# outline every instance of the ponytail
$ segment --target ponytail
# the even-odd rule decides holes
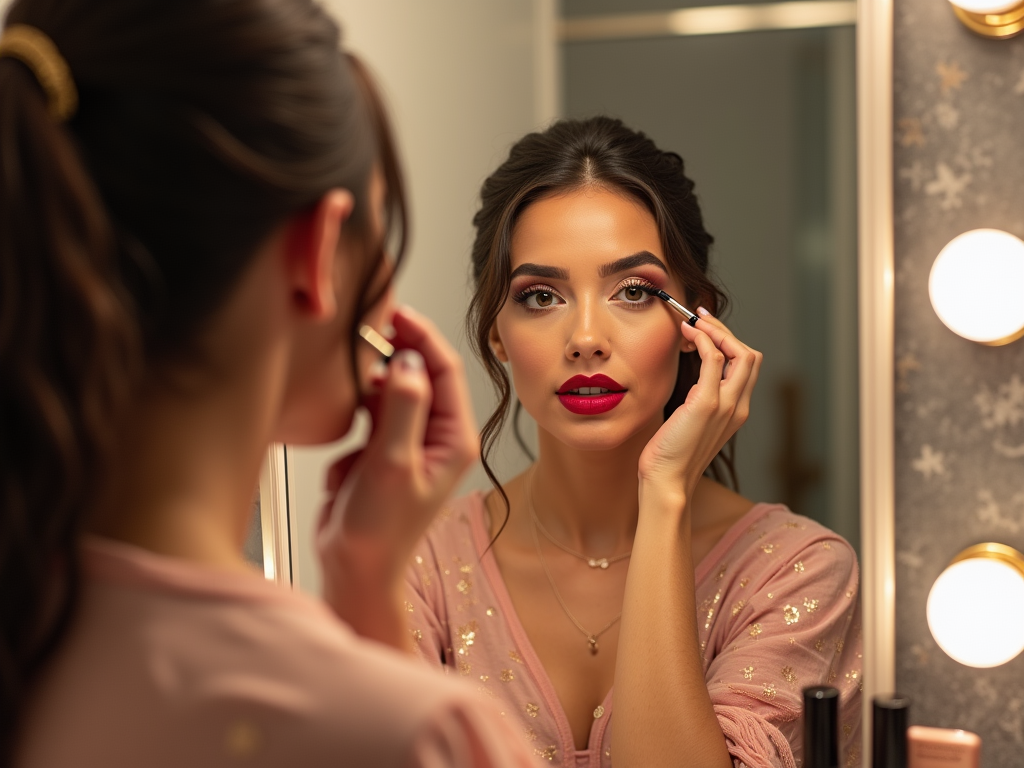
[[[76,541],[87,504],[93,499],[120,408],[130,388],[139,355],[139,343],[130,308],[118,285],[114,237],[108,216],[66,127],[54,120],[38,79],[22,60],[0,56],[0,763],[10,760],[20,712],[29,687],[71,619],[78,589]]]

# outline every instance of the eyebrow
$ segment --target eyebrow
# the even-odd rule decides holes
[[[510,275],[510,279],[514,279],[519,276],[524,275],[541,278],[563,280],[569,280],[569,275],[568,270],[562,268],[531,263],[524,263],[515,269]]]
[[[641,266],[648,265],[655,266],[667,274],[668,270],[663,262],[649,251],[641,251],[603,265],[599,269],[599,276],[606,277]],[[524,263],[515,269],[510,276],[511,280],[523,275],[541,278],[563,280],[569,280],[569,271],[562,268],[532,263]]]
[[[600,266],[599,273],[601,277],[606,277],[621,272],[636,268],[640,266],[649,265],[657,267],[667,274],[668,271],[664,263],[652,253],[645,250]]]

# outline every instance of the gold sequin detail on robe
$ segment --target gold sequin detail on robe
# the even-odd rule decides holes
[[[536,755],[551,762],[553,761],[557,753],[557,745],[550,745],[542,750],[538,748],[534,751]]]

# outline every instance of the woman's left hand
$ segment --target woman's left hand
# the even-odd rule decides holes
[[[757,379],[763,355],[739,341],[723,323],[708,314],[703,314],[695,327],[683,322],[681,328],[684,337],[695,344],[701,359],[699,379],[690,390],[685,401],[666,421],[648,443],[640,457],[638,471],[642,486],[656,486],[664,493],[681,494],[682,499],[689,501],[700,478],[713,459],[748,417],[752,392]]]

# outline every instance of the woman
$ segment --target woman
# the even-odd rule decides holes
[[[530,758],[495,713],[480,709],[469,693],[399,654],[353,632],[411,651],[398,594],[411,548],[477,451],[459,360],[432,325],[408,309],[391,314],[385,289],[394,265],[381,257],[388,230],[402,240],[404,213],[400,180],[382,110],[365,72],[341,52],[335,23],[311,0],[20,0],[11,6],[0,40],[0,716],[0,766],[525,765]],[[361,456],[335,466],[328,485],[337,498],[319,528],[328,606],[271,584],[245,564],[241,552],[262,457],[271,442],[324,443],[345,434],[360,400],[374,413],[374,432]],[[363,321],[391,322],[399,350],[387,372],[369,372],[372,356],[356,351],[357,329]]]
[[[470,495],[444,511],[416,551],[409,577],[411,627],[423,656],[472,679],[514,719],[537,754],[560,766],[794,765],[801,752],[801,688],[835,683],[843,694],[842,720],[849,764],[857,763],[859,672],[856,559],[842,538],[779,505],[754,504],[718,482],[733,470],[725,447],[746,418],[761,359],[715,318],[725,299],[706,274],[711,241],[681,160],[617,121],[600,118],[561,122],[521,140],[483,187],[472,260],[476,291],[469,313],[469,333],[501,397],[484,431],[485,459],[508,413],[511,397],[508,367],[518,400],[538,424],[539,454],[533,466],[487,495]],[[654,293],[662,290],[695,308],[700,318],[692,328]],[[613,681],[615,722],[611,729]]]

